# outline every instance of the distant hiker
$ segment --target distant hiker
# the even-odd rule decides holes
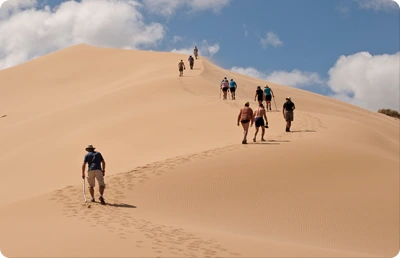
[[[230,83],[229,87],[230,86],[229,90],[230,90],[232,98],[232,100],[235,100],[235,93],[237,86],[236,82],[232,79],[231,79]]]
[[[227,79],[223,79],[225,80],[222,80],[221,85],[221,89],[223,92],[223,100],[226,100],[227,98],[227,92],[229,88],[229,83]]]
[[[82,165],[82,178],[85,179],[85,172],[86,164],[88,164],[88,175],[87,180],[89,185],[89,189],[91,196],[91,201],[95,203],[94,194],[95,180],[96,178],[99,185],[100,199],[101,204],[105,204],[103,193],[104,195],[104,190],[106,186],[104,182],[105,170],[105,161],[101,153],[96,151],[92,145],[88,145],[86,149],[85,149],[88,153],[84,157],[84,161]]]
[[[253,124],[254,122],[254,117],[253,110],[248,106],[251,105],[247,101],[242,109],[241,108],[237,119],[237,125],[238,127],[240,122],[241,123],[244,130],[244,137],[242,141],[242,144],[247,144],[247,137],[249,126],[250,124],[250,128]],[[251,125],[250,123],[251,121]]]
[[[257,99],[259,104],[263,104],[262,103],[264,99],[264,93],[260,86],[257,86],[256,94],[255,95],[254,100],[255,102],[257,97]]]
[[[266,106],[267,112],[269,107],[270,112],[271,110],[271,101],[273,96],[274,98],[274,94],[271,88],[267,85],[265,85],[264,90],[265,96]]]
[[[198,56],[198,50],[196,45],[193,52],[194,52],[194,55],[197,60]]]
[[[183,71],[185,68],[186,70],[185,65],[183,61],[182,59],[178,64],[180,74],[179,77],[183,76]]]
[[[190,55],[189,59],[188,60],[190,64],[190,69],[193,69],[194,62],[194,58]]]
[[[261,141],[263,142],[267,141],[264,138],[265,132],[265,128],[268,128],[268,120],[266,116],[266,112],[263,104],[259,104],[259,108],[254,112],[255,123],[256,131],[254,136],[253,141],[256,142],[256,138],[260,127],[262,128],[262,134]],[[264,122],[264,118],[265,120],[265,125]]]
[[[286,132],[290,132],[291,123],[294,119],[294,114],[295,104],[292,102],[290,97],[288,97],[287,96],[286,101],[283,106],[283,115],[287,123],[286,126]]]

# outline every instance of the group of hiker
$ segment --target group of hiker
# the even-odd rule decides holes
[[[266,112],[271,111],[271,101],[274,96],[272,89],[266,84],[263,91],[260,86],[257,86],[254,101],[258,100],[258,108],[254,111],[250,107],[250,103],[246,102],[243,108],[241,108],[237,119],[237,127],[241,124],[244,130],[242,144],[247,144],[247,137],[249,129],[254,123],[256,130],[252,141],[255,142],[260,128],[261,126],[261,141],[265,143],[265,129],[269,127]],[[106,204],[103,195],[106,186],[104,182],[105,170],[105,161],[101,153],[96,151],[92,145],[88,145],[86,148],[87,153],[84,157],[82,168],[82,177],[84,181],[86,177],[85,173],[86,165],[88,166],[87,179],[89,186],[89,190],[91,197],[91,202],[95,202],[94,193],[95,182],[97,179],[100,194],[99,201],[104,205]],[[287,97],[282,109],[282,113],[286,123],[286,132],[290,132],[291,123],[294,119],[294,115],[293,113],[295,106],[290,97]],[[232,100],[236,99],[235,95],[237,87],[237,83],[232,79],[228,80],[225,76],[220,85],[221,85],[220,89],[223,93],[223,99],[227,101],[228,91],[230,91]],[[194,63],[194,59],[198,59],[198,50],[196,46],[194,49],[194,58],[190,55],[189,60],[190,68],[193,69]],[[178,64],[180,75],[178,76],[183,76],[183,72],[186,68],[182,59]],[[264,100],[266,103],[266,109],[263,104]]]
[[[194,64],[195,59],[198,59],[198,49],[196,45],[193,51],[195,57],[194,59],[192,55],[189,56],[188,60],[190,65],[190,69],[193,70]],[[180,77],[182,77],[183,76],[183,72],[186,68],[184,63],[183,60],[180,60],[179,64],[178,62],[179,76]]]
[[[261,126],[261,130],[262,128],[261,141],[263,142],[267,141],[264,138],[265,132],[265,128],[269,128],[268,123],[268,119],[266,115],[266,110],[263,104],[263,99],[258,97],[258,106],[257,110],[253,111],[250,107],[250,103],[246,102],[243,108],[240,109],[239,114],[237,120],[237,127],[241,123],[244,130],[242,144],[247,144],[247,138],[249,127],[252,127],[255,123],[256,130],[253,138],[253,142],[256,142],[257,135]],[[294,115],[295,105],[293,101],[292,103],[291,97],[286,97],[286,101],[283,106],[282,113],[284,118],[286,122],[286,127],[285,131],[290,132],[291,123],[294,119]],[[255,96],[260,96],[261,87],[259,85]],[[267,102],[267,108],[268,110],[268,105],[271,102]],[[263,122],[265,118],[265,123]]]
[[[237,84],[236,83],[232,78],[229,83],[228,80],[225,76],[224,78],[221,82],[220,87],[221,85],[221,90],[223,93],[223,100],[227,100],[228,91],[232,92],[231,93],[231,99],[234,100],[235,100],[235,93],[237,88]]]

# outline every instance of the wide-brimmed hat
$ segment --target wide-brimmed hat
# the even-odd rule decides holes
[[[286,97],[286,100],[291,100],[291,97]]]
[[[94,150],[96,148],[92,145],[88,145],[85,149],[86,151],[90,150]]]

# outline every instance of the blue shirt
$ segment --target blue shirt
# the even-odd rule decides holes
[[[233,88],[236,86],[237,86],[236,83],[237,82],[231,81],[230,82],[230,87]]]
[[[87,163],[88,165],[88,171],[93,170],[102,170],[101,167],[101,162],[104,160],[101,154],[101,153],[94,151],[93,152],[89,152],[85,155],[84,159],[84,163]]]
[[[271,88],[264,88],[265,95],[271,95]]]

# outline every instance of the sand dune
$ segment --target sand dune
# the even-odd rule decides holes
[[[219,68],[207,59],[196,60],[194,70],[186,69],[182,78],[178,77],[177,63],[182,59],[187,62],[187,56],[182,54],[100,48],[82,44],[61,50],[12,68],[0,71],[0,163],[2,169],[0,173],[0,250],[5,256],[54,257],[217,257],[360,257],[395,256],[399,250],[399,121],[324,96],[270,82],[279,111],[286,96],[291,96],[297,107],[291,133],[286,133],[281,112],[268,112],[269,126],[264,143],[241,144],[242,128],[236,126],[237,113],[247,100],[255,108],[254,95],[256,86],[266,82]],[[87,144],[94,144],[104,156],[107,163],[105,198],[109,205],[92,204],[90,209],[83,206],[82,183],[80,168]],[[236,100],[221,101],[217,85],[224,76],[235,79],[239,86]]]

